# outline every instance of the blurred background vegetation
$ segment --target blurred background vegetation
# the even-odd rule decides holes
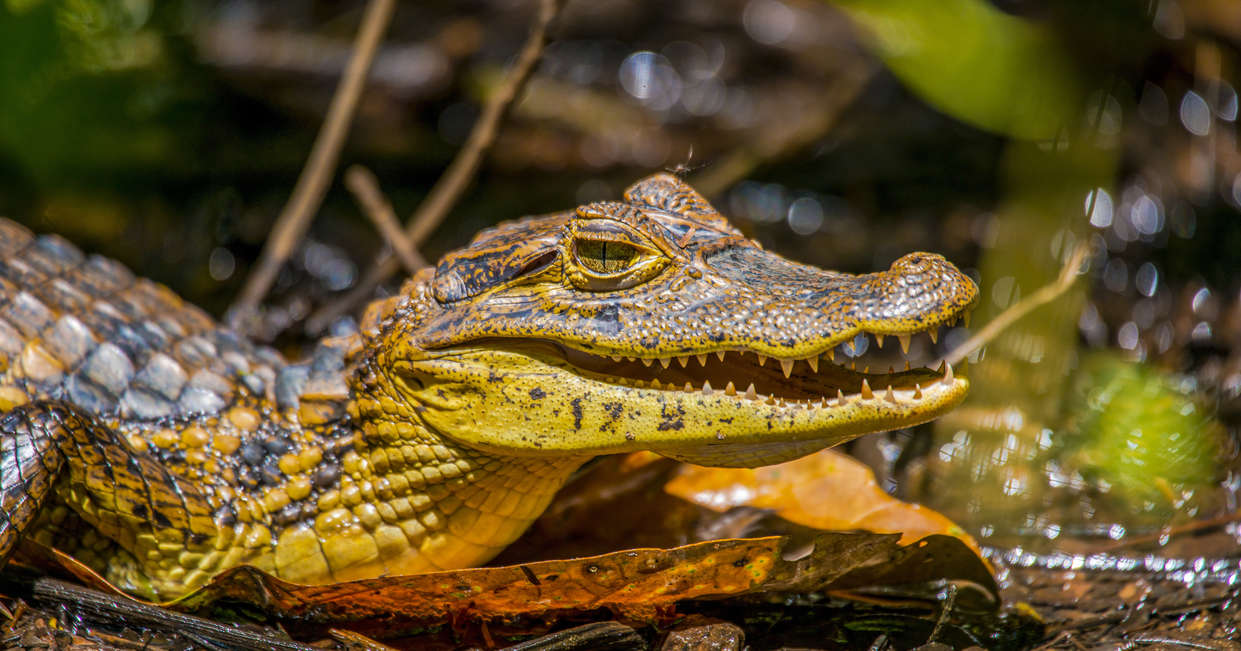
[[[945,0],[932,9],[914,0],[723,0],[716,2],[570,1],[540,66],[469,192],[423,250],[431,261],[496,221],[612,197],[645,173],[677,166],[747,233],[792,258],[850,272],[874,271],[910,250],[941,251],[983,284],[978,326],[1053,277],[1076,242],[1091,244],[1088,273],[1078,289],[1020,324],[974,359],[975,392],[969,405],[937,427],[867,438],[853,451],[875,467],[888,490],[930,501],[989,539],[1112,540],[1235,512],[1241,395],[1241,159],[1236,138],[1241,52],[1241,4],[1228,0]],[[120,260],[220,316],[241,286],[297,177],[348,57],[364,3],[305,0],[3,0],[0,14],[0,213]],[[409,215],[452,158],[527,32],[537,3],[527,0],[402,3],[378,54],[341,162],[374,169],[399,214]],[[307,336],[298,323],[350,287],[384,245],[337,179],[293,263],[280,274],[258,334],[291,351]],[[941,355],[969,335],[963,328],[940,339]],[[1227,524],[1219,540],[1235,546],[1236,530]]]

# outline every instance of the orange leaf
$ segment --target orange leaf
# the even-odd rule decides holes
[[[896,535],[855,532],[816,535],[809,553],[799,552],[788,536],[710,541],[668,549],[635,549],[579,559],[543,561],[504,567],[471,569],[369,579],[318,586],[292,584],[245,565],[220,574],[206,586],[168,605],[179,610],[208,610],[219,600],[248,602],[270,612],[308,622],[325,622],[381,636],[417,626],[490,622],[493,630],[503,630],[506,624],[527,631],[530,623],[607,609],[623,620],[638,623],[668,621],[678,600],[729,596],[768,591],[808,592],[887,583],[898,584],[936,579],[954,580],[980,586],[991,606],[998,604],[998,591],[988,570],[956,539],[936,535],[907,548],[899,546]],[[105,581],[65,555],[56,553],[55,557],[89,583],[114,591]]]
[[[942,534],[958,538],[977,554],[980,550],[972,537],[946,517],[927,507],[898,500],[881,489],[869,468],[851,457],[829,449],[790,462],[758,468],[708,468],[686,465],[664,488],[673,495],[719,512],[740,506],[747,506],[770,509],[777,515],[792,522],[820,530],[836,531],[857,529],[885,533],[902,533],[901,544],[909,544],[930,534]]]

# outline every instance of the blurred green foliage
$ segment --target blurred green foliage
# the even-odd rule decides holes
[[[1217,487],[1224,471],[1219,460],[1226,458],[1226,432],[1192,388],[1171,375],[1149,365],[1127,361],[1107,352],[1089,355],[1078,368],[1066,404],[1068,436],[1061,437],[1066,470],[1080,473],[1100,496],[1099,504],[1113,511],[1130,523],[1159,526],[1171,521],[1191,519],[1209,509],[1218,497]]]
[[[940,110],[980,128],[1018,138],[1050,139],[1071,123],[1083,96],[1080,67],[1075,65],[1053,33],[1039,23],[1003,13],[986,0],[937,0],[931,3],[920,0],[830,0],[872,36],[874,49],[890,70],[923,99]]]
[[[177,13],[175,3],[161,3],[158,12],[152,2],[141,0],[65,0],[61,2],[8,2],[0,26],[0,95],[5,105],[6,119],[0,121],[0,151],[27,178],[43,186],[73,184],[77,177],[108,171],[109,175],[183,161],[192,165],[192,158],[171,155],[193,132],[186,123],[196,113],[185,108],[207,101],[203,89],[183,73],[182,66],[168,51],[173,47],[166,35]]]

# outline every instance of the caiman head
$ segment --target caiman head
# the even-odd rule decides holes
[[[595,202],[570,212],[517,220],[483,231],[465,248],[452,253],[407,283],[402,295],[372,310],[370,330],[383,341],[371,362],[394,401],[406,404],[426,428],[445,439],[488,454],[505,456],[556,455],[575,457],[644,450],[707,466],[756,466],[788,460],[865,434],[926,422],[955,407],[966,394],[969,382],[946,366],[887,371],[850,366],[848,356],[836,349],[865,333],[907,351],[911,337],[949,325],[965,315],[977,296],[976,284],[938,254],[913,253],[896,260],[887,271],[858,276],[823,270],[784,259],[744,236],[690,187],[672,175],[658,174],[629,187],[622,202]]]

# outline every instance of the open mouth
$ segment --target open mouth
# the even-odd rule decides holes
[[[893,403],[918,402],[923,392],[937,382],[950,386],[957,380],[948,362],[931,362],[938,339],[938,327],[915,334],[893,335],[860,334],[852,340],[807,358],[793,359],[774,358],[750,351],[727,350],[698,354],[648,358],[594,355],[557,344],[558,354],[573,366],[601,381],[650,390],[716,393],[771,404],[790,403],[808,408],[841,406],[853,400],[886,400]]]

